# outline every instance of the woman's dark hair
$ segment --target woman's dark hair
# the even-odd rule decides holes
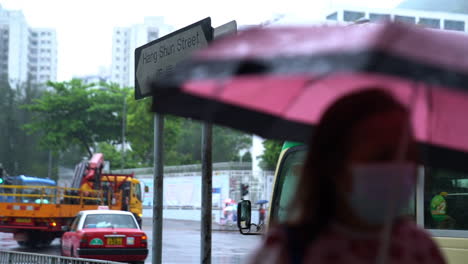
[[[323,115],[319,123],[312,132],[309,149],[299,181],[297,193],[291,205],[293,214],[295,218],[290,225],[300,229],[301,242],[307,243],[314,239],[320,231],[326,227],[336,214],[336,190],[334,185],[335,179],[339,178],[344,169],[345,163],[351,148],[351,135],[355,127],[362,121],[374,115],[394,110],[399,110],[407,112],[406,108],[390,95],[382,89],[370,88],[343,96],[330,106]]]

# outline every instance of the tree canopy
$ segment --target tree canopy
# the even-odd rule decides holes
[[[32,176],[44,177],[48,176],[48,162],[49,154],[48,149],[42,149],[38,147],[38,143],[41,133],[35,133],[27,134],[21,127],[31,121],[31,113],[20,106],[31,103],[34,99],[40,97],[40,91],[39,87],[26,83],[11,87],[6,76],[0,76],[0,92],[2,95],[0,98],[0,147],[0,162],[9,175],[28,174]],[[50,176],[54,177],[56,174],[52,171]]]
[[[76,159],[77,164],[83,155],[91,156],[96,151],[102,152],[113,168],[151,166],[153,162],[153,124],[154,113],[149,112],[151,101],[147,99],[135,101],[132,88],[121,88],[113,84],[87,84],[77,78],[67,82],[48,82],[50,89],[24,107],[34,117],[23,127],[30,133],[41,133],[40,144],[44,149],[51,149],[58,153],[65,161]],[[165,116],[164,139],[164,165],[177,165],[199,163],[201,159],[201,123],[193,120],[171,116]],[[213,162],[239,161],[239,150],[251,148],[251,136],[228,128],[215,126],[213,130]],[[122,153],[122,119],[124,104],[126,105],[125,117],[126,121],[125,132],[127,142],[123,161]]]
[[[260,157],[261,160],[259,166],[264,170],[275,170],[279,157],[281,153],[282,146],[282,142],[274,140],[265,140],[263,143],[264,148],[264,152]]]
[[[68,82],[49,82],[48,85],[52,90],[44,92],[40,98],[34,99],[32,103],[26,106],[27,109],[35,114],[31,122],[25,126],[26,130],[30,132],[43,132],[40,142],[42,146],[57,151],[64,150],[74,144],[78,145],[91,156],[93,152],[93,147],[96,142],[114,142],[119,140],[121,136],[121,123],[122,115],[124,90],[114,85],[106,85],[97,87],[93,84],[86,84],[78,79],[74,79]]]

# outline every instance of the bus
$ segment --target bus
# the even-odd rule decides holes
[[[403,214],[412,216],[417,225],[426,229],[432,236],[441,249],[449,263],[458,264],[465,263],[468,258],[468,174],[421,166],[418,175],[418,184],[413,195]],[[288,219],[289,204],[295,192],[301,168],[307,153],[307,147],[302,144],[286,142],[283,147],[276,169],[272,195],[268,215],[267,222],[282,223]],[[241,201],[238,206],[238,226],[241,234],[261,234],[253,231],[252,227],[258,225],[251,223],[251,206],[250,201]],[[431,205],[435,196],[439,196],[442,194],[446,203],[445,221],[437,221],[432,213]]]

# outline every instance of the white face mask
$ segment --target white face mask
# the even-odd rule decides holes
[[[388,218],[394,219],[407,204],[416,184],[416,164],[405,162],[386,162],[380,163],[357,165],[352,168],[352,191],[349,196],[350,205],[357,217],[371,225],[383,225]]]

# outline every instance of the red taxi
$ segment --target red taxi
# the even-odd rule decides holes
[[[61,249],[62,255],[66,256],[86,258],[136,263],[143,263],[148,254],[147,243],[147,236],[139,227],[137,221],[131,212],[112,210],[89,210],[87,211],[82,211],[77,215],[69,229],[62,237],[61,242]]]

